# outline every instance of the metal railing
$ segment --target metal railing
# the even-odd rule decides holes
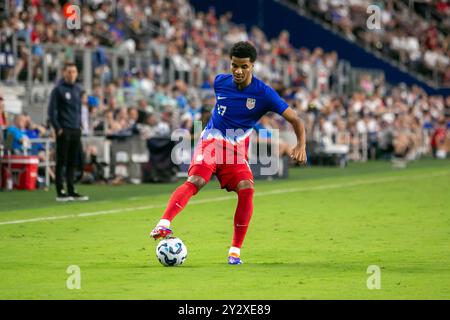
[[[26,106],[30,106],[32,102],[33,87],[42,87],[47,88],[53,84],[57,79],[61,78],[61,68],[65,61],[74,61],[79,69],[79,78],[85,90],[90,93],[94,85],[93,80],[98,81],[102,87],[112,80],[127,72],[152,69],[155,76],[154,81],[159,84],[172,83],[177,79],[183,79],[189,86],[199,87],[207,80],[209,75],[228,71],[226,67],[227,63],[222,63],[214,69],[207,65],[203,67],[196,62],[194,57],[177,55],[173,56],[168,56],[166,47],[155,43],[150,43],[147,50],[133,53],[121,52],[114,48],[100,47],[94,48],[70,47],[49,43],[34,45],[24,42],[18,44],[17,35],[13,35],[9,51],[15,59],[15,63],[26,58],[26,69],[19,74],[15,72],[12,79],[13,83],[18,83],[26,87]],[[267,75],[281,81],[288,87],[300,72],[298,64],[293,65],[289,62],[280,58],[275,58],[275,69]],[[313,67],[308,77],[310,90],[316,83],[319,76],[317,68]],[[7,68],[3,66],[0,75],[0,81],[7,81],[5,72]],[[22,52],[24,48],[28,53],[19,57],[18,52]]]
[[[45,146],[44,149],[44,160],[39,162],[38,167],[42,167],[45,168],[45,189],[48,190],[50,186],[50,175],[51,167],[56,165],[55,161],[51,161],[50,158],[50,150],[55,150],[55,148],[52,148],[51,145],[54,144],[54,140],[49,138],[36,138],[34,139],[30,139],[31,144],[42,144]]]

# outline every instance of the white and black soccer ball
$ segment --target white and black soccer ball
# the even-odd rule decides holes
[[[187,248],[184,244],[181,239],[175,237],[172,237],[161,240],[156,247],[156,254],[157,258],[162,265],[167,266],[178,266],[183,264],[187,257]]]

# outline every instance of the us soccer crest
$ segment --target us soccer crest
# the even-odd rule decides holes
[[[252,109],[254,108],[256,103],[256,99],[251,98],[247,98],[246,107],[251,110]]]

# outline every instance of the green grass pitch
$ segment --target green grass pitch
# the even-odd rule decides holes
[[[213,181],[201,191],[175,220],[173,226],[176,235],[184,241],[189,251],[187,262],[181,267],[161,267],[155,256],[156,243],[148,238],[148,234],[159,218],[175,184],[111,186],[80,186],[80,191],[91,196],[91,202],[63,204],[55,203],[53,192],[0,192],[0,299],[429,299],[450,299],[450,161],[423,160],[412,164],[405,170],[394,169],[386,162],[351,164],[347,169],[329,168],[292,168],[290,180],[257,181],[253,217],[242,252],[243,266],[230,266],[225,263],[232,235],[232,224],[236,201],[236,195],[220,189],[217,181]],[[79,266],[81,273],[81,289],[66,288],[67,268],[71,265]],[[367,285],[369,265],[379,266],[381,289],[368,290]]]

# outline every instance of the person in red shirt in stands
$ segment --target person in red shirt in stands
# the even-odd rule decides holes
[[[5,105],[4,104],[4,100],[2,96],[0,96],[0,130],[4,130],[8,125],[8,123],[6,113],[4,109]]]
[[[445,158],[447,150],[446,149],[447,126],[447,124],[444,117],[443,117],[439,119],[438,126],[434,132],[432,136],[431,143],[432,150],[433,152],[433,156],[439,158]]]
[[[4,101],[2,96],[0,94],[0,157],[2,157],[3,151],[3,144],[5,137],[6,128],[8,124],[5,110],[4,109]]]

